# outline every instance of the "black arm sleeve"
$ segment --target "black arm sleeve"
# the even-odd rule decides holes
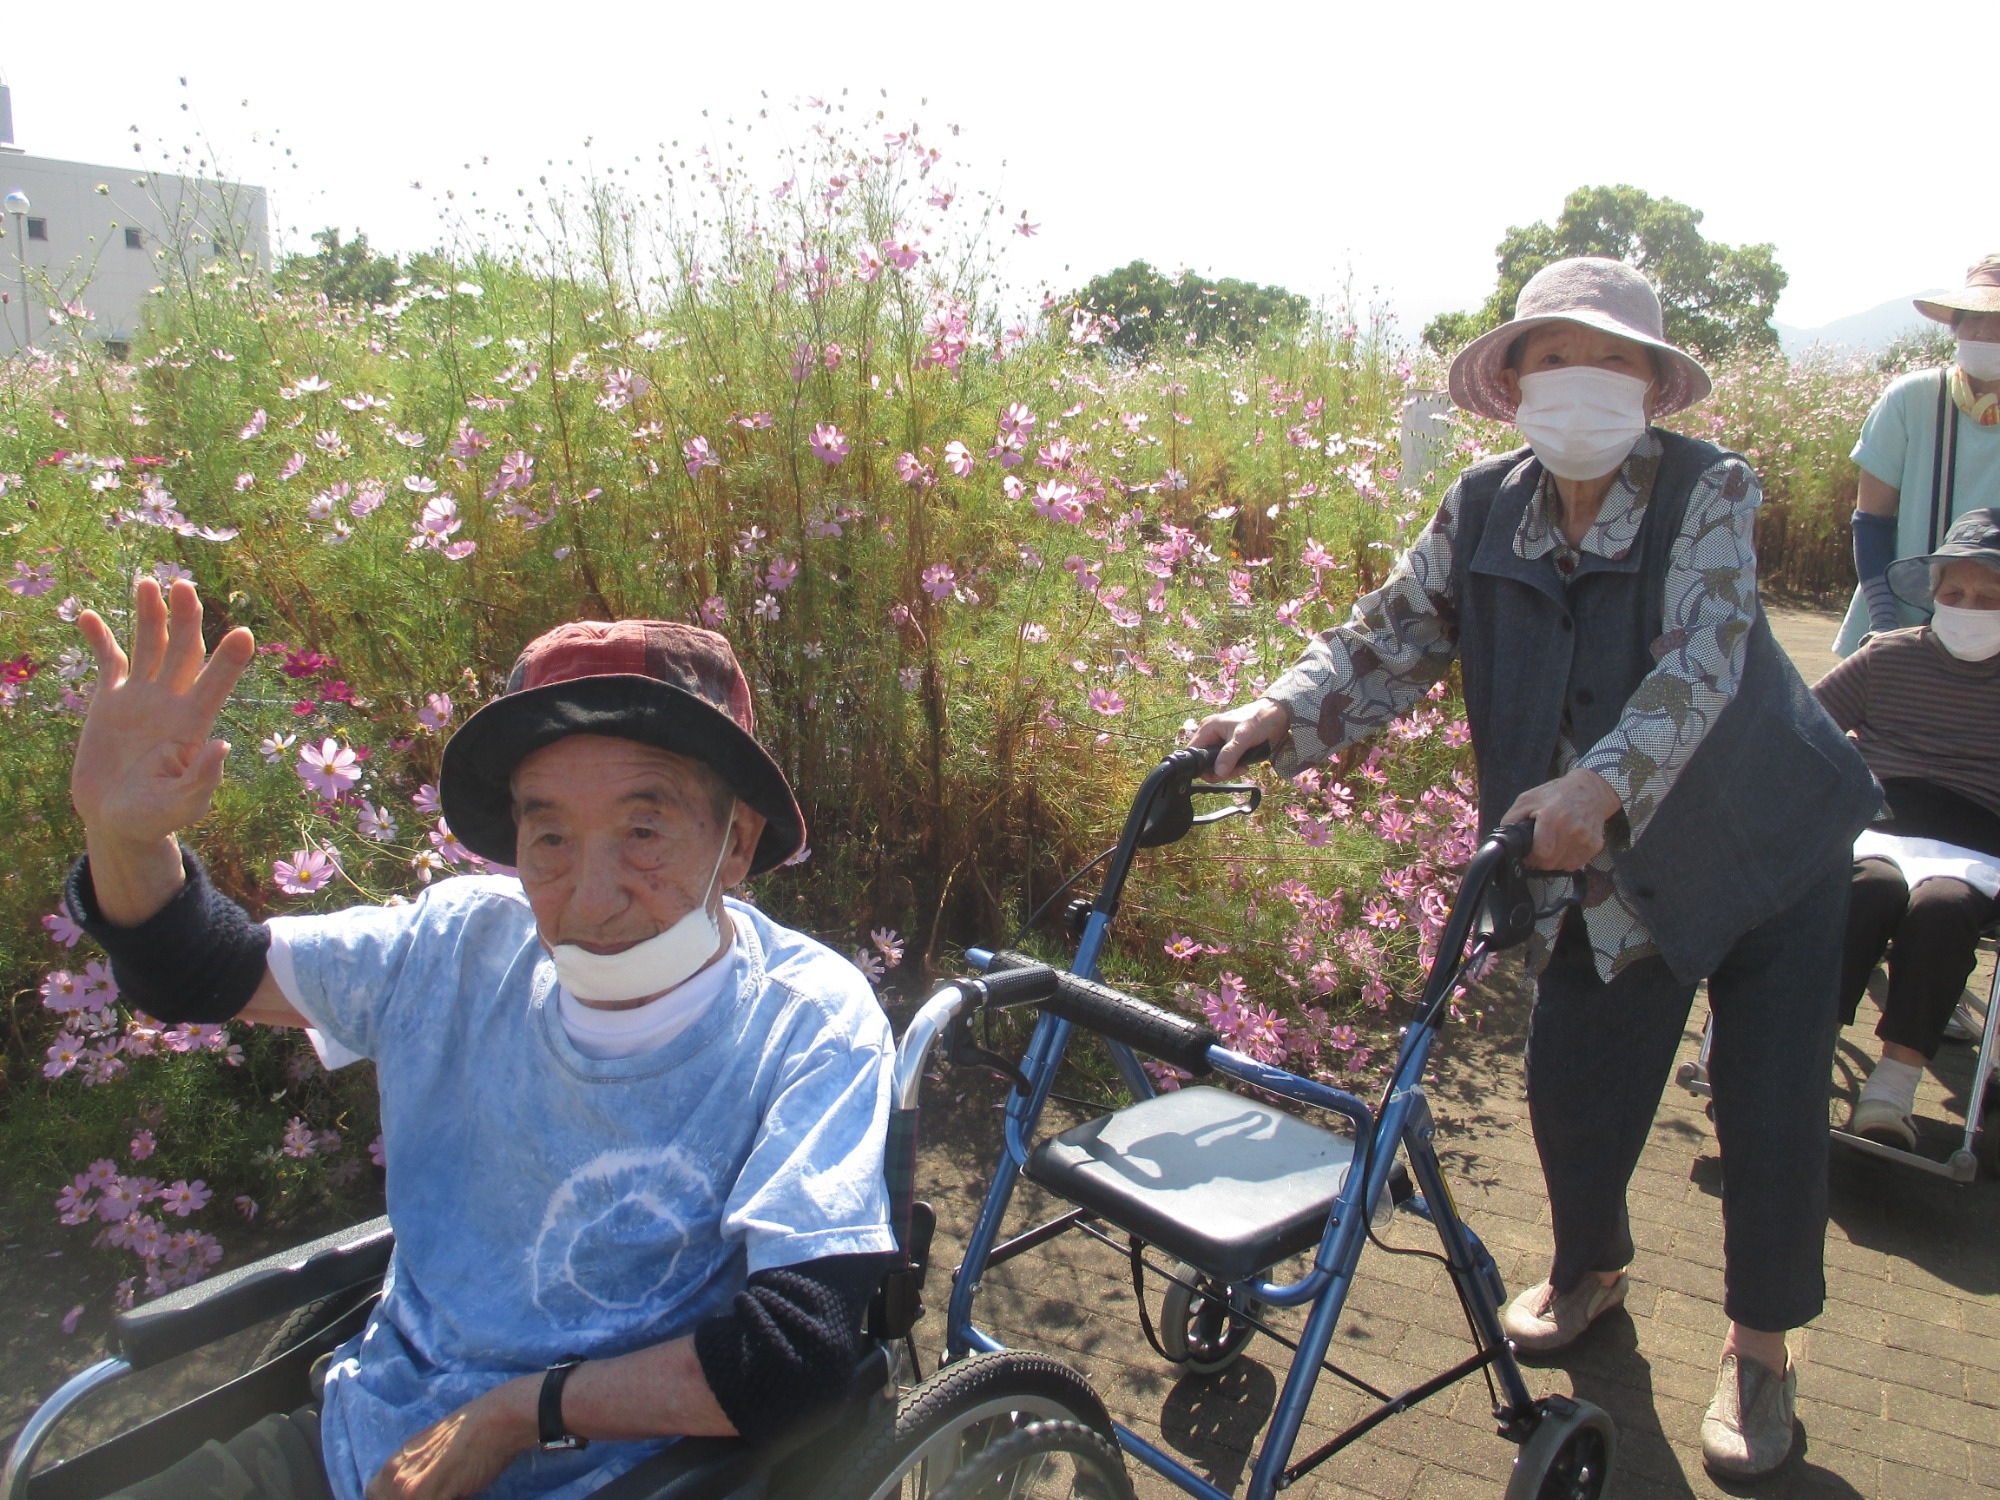
[[[869,1303],[885,1272],[901,1261],[895,1254],[833,1256],[753,1273],[728,1312],[703,1320],[694,1331],[695,1351],[704,1376],[723,1411],[745,1440],[766,1441],[845,1392],[862,1355],[862,1324]]]
[[[233,900],[213,888],[199,859],[183,846],[184,885],[159,911],[138,926],[124,927],[108,922],[98,909],[87,856],[77,860],[64,887],[64,901],[70,915],[109,956],[114,977],[125,1002],[168,1024],[219,1023],[234,1017],[251,1001],[266,971],[271,935]]]

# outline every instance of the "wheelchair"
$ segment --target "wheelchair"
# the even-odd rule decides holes
[[[903,1259],[884,1279],[867,1317],[868,1348],[844,1398],[777,1442],[682,1438],[598,1490],[608,1500],[976,1500],[1025,1494],[1130,1500],[1129,1456],[1203,1500],[1226,1495],[1113,1418],[1085,1378],[1046,1354],[1007,1349],[972,1320],[984,1272],[1074,1230],[1114,1245],[1141,1277],[1149,1249],[1172,1259],[1151,1269],[1169,1287],[1157,1331],[1138,1300],[1149,1339],[1173,1363],[1198,1374],[1224,1369],[1260,1332],[1295,1355],[1244,1493],[1267,1500],[1387,1420],[1477,1373],[1488,1378],[1499,1435],[1518,1446],[1507,1500],[1596,1500],[1607,1491],[1617,1437],[1608,1415],[1586,1401],[1532,1395],[1498,1321],[1505,1292],[1492,1257],[1458,1214],[1433,1144],[1434,1123],[1421,1080],[1456,982],[1489,956],[1526,940],[1538,918],[1522,868],[1533,827],[1512,824],[1485,840],[1467,867],[1389,1085],[1378,1104],[1228,1050],[1207,1025],[1097,983],[1097,961],[1138,850],[1175,842],[1197,825],[1256,809],[1255,787],[1197,785],[1213,750],[1173,751],[1146,779],[1124,824],[1068,974],[1006,951],[968,954],[981,975],[941,986],[915,1013],[897,1047],[885,1159],[893,1228]],[[0,1483],[0,1500],[99,1500],[262,1418],[313,1399],[315,1366],[366,1323],[388,1269],[394,1240],[386,1220],[372,1220],[121,1313],[114,1327],[115,1353],[58,1389],[21,1430]],[[899,1343],[913,1362],[935,1216],[914,1195],[922,1081],[939,1048],[954,1063],[997,1064],[1017,1080],[1005,1106],[1005,1150],[949,1288],[944,1365],[904,1389]],[[1391,1205],[1434,1228],[1471,1333],[1472,1353],[1448,1369],[1393,1396],[1326,1361],[1377,1207]],[[57,1425],[123,1378],[279,1317],[285,1320],[248,1371],[45,1469],[35,1463]],[[1034,1137],[1075,1030],[1101,1037],[1134,1103],[1038,1142]],[[1314,1453],[1293,1457],[1302,1422],[1323,1368],[1381,1403]],[[1031,1005],[1041,1009],[1018,1069],[973,1044],[970,1024],[982,1012]],[[1072,1206],[1052,1220],[997,1242],[1016,1186],[1023,1176]],[[1137,1054],[1251,1091],[1201,1083],[1158,1094]],[[1307,1309],[1305,1329],[1295,1341],[1269,1323],[1270,1308]],[[1336,1117],[1344,1133],[1309,1122],[1265,1100],[1280,1100]],[[1234,793],[1249,800],[1196,816],[1196,795]],[[1280,1264],[1306,1254],[1312,1266],[1293,1282],[1275,1280]]]
[[[1829,1127],[1832,1140],[1842,1147],[1964,1185],[1977,1179],[1983,1154],[1989,1172],[2000,1174],[2000,1081],[2000,994],[2000,954],[1996,954],[1995,974],[1988,988],[1969,1084],[1965,1094],[1965,1116],[1958,1145],[1943,1159],[1874,1140],[1838,1127]],[[1705,1018],[1696,1060],[1679,1065],[1675,1078],[1691,1095],[1710,1100],[1706,1110],[1713,1117],[1712,1089],[1709,1067],[1713,1037],[1713,1016]],[[1982,940],[2000,944],[2000,920],[1984,930]]]

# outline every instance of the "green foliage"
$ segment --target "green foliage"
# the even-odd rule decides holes
[[[1896,338],[1876,359],[1876,369],[1884,375],[1893,376],[1924,368],[1939,368],[1950,364],[1956,359],[1956,340],[1952,329],[1947,325],[1926,320],[1924,324]]]
[[[320,247],[314,255],[289,255],[277,272],[282,277],[298,277],[334,302],[366,307],[393,300],[396,280],[404,272],[397,259],[372,252],[366,234],[358,232],[352,241],[343,242],[339,228],[331,226],[311,234],[311,240]]]
[[[1281,288],[1226,278],[1213,282],[1188,270],[1172,280],[1141,259],[1094,278],[1065,305],[1061,315],[1077,330],[1079,343],[1101,334],[1104,345],[1138,357],[1158,351],[1204,350],[1219,345],[1235,350],[1300,328],[1310,311],[1306,299]]]
[[[1789,280],[1769,243],[1733,247],[1705,239],[1699,231],[1703,213],[1671,198],[1655,198],[1635,187],[1622,185],[1581,188],[1570,194],[1555,225],[1539,222],[1510,228],[1496,250],[1499,274],[1496,289],[1478,311],[1440,314],[1423,331],[1426,345],[1445,354],[1511,318],[1519,291],[1534,274],[1554,261],[1575,256],[1600,256],[1626,261],[1651,276],[1661,294],[1667,340],[1708,360],[1774,349],[1778,341],[1771,320],[1778,297]]]

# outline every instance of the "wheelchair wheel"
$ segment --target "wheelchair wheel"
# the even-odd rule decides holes
[[[1240,1292],[1233,1293],[1185,1262],[1176,1262],[1172,1273],[1197,1289],[1168,1282],[1157,1327],[1161,1350],[1174,1365],[1197,1374],[1213,1374],[1231,1365],[1257,1332],[1242,1316],[1243,1311],[1257,1312],[1259,1306]]]
[[[1616,1429],[1607,1413],[1588,1402],[1553,1396],[1539,1403],[1543,1418],[1516,1457],[1505,1500],[1599,1500],[1607,1491],[1616,1449]]]
[[[938,1492],[937,1500],[1075,1500],[1132,1500],[1133,1493],[1120,1448],[1090,1427],[1071,1421],[1038,1421],[1019,1429],[982,1451]]]
[[[972,1461],[999,1442],[1038,1423],[1076,1424],[1115,1444],[1115,1432],[1099,1397],[1083,1377],[1053,1358],[1024,1350],[975,1354],[944,1367],[902,1397],[891,1422],[862,1437],[841,1459],[842,1474],[824,1500],[931,1500]]]
[[[380,1289],[370,1288],[365,1290],[350,1290],[315,1300],[287,1314],[263,1344],[255,1363],[261,1365],[279,1357],[309,1341],[318,1341],[324,1350],[331,1350],[359,1331],[376,1299]]]

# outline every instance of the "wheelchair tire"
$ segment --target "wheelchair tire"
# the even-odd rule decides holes
[[[1120,1448],[1092,1428],[1073,1421],[1037,1421],[1015,1431],[983,1450],[937,1492],[937,1500],[1004,1500],[1027,1495],[1050,1500],[1132,1500],[1133,1491]]]
[[[1589,1402],[1551,1396],[1539,1403],[1543,1417],[1516,1457],[1505,1500],[1600,1500],[1607,1492],[1616,1452],[1616,1429],[1608,1414]]]
[[[309,1302],[287,1314],[265,1341],[254,1363],[262,1365],[311,1340],[322,1340],[326,1350],[331,1350],[357,1330],[364,1318],[356,1316],[373,1304],[377,1294],[375,1290],[361,1291],[350,1290]]]
[[[1239,1313],[1260,1310],[1240,1292],[1233,1293],[1184,1262],[1175,1262],[1173,1273],[1199,1290],[1173,1282],[1167,1283],[1157,1327],[1161,1350],[1176,1367],[1198,1374],[1215,1374],[1234,1362],[1257,1332]]]
[[[973,1459],[1006,1437],[1039,1422],[1077,1423],[1115,1444],[1115,1432],[1101,1400],[1083,1376],[1053,1358],[1026,1350],[977,1353],[942,1368],[901,1397],[892,1421],[861,1437],[840,1459],[841,1475],[820,1500],[931,1500]]]

